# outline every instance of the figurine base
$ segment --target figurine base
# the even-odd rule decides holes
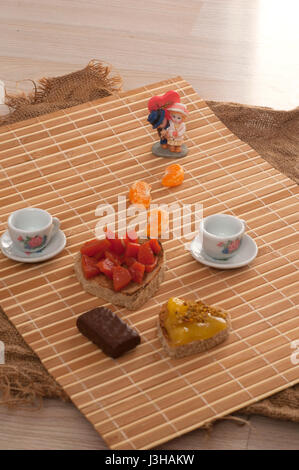
[[[162,148],[159,142],[156,142],[152,147],[152,152],[155,156],[167,158],[175,158],[173,159],[181,158],[185,157],[188,153],[188,149],[186,145],[182,144],[181,148],[181,152],[172,152],[168,149],[166,149]]]

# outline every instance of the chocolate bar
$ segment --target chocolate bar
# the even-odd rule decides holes
[[[111,357],[116,358],[140,344],[140,337],[138,333],[130,327],[114,313],[109,309],[104,307],[100,307],[91,310],[79,316],[77,320],[77,327],[81,333],[94,343],[101,348],[104,353]]]

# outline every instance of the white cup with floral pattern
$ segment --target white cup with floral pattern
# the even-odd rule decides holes
[[[214,214],[203,219],[200,227],[202,238],[202,244],[204,252],[209,256],[215,259],[222,260],[226,260],[234,256],[241,246],[243,236],[246,230],[246,225],[245,221],[231,215],[225,214]]]
[[[15,211],[8,217],[8,228],[11,239],[18,250],[26,253],[37,252],[41,251],[45,248],[52,238],[58,231],[60,226],[60,222],[58,218],[52,216],[46,211],[42,209],[29,207]]]

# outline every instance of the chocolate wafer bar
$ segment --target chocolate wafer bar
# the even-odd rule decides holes
[[[95,344],[101,348],[104,353],[111,357],[116,358],[135,347],[140,343],[140,336],[135,330],[130,327],[114,313],[109,309],[104,307],[100,307],[91,310],[79,316],[77,320],[77,326],[80,332]]]

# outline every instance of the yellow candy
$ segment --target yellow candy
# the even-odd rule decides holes
[[[222,330],[228,327],[225,318],[225,314],[214,308],[200,302],[185,301],[178,298],[174,297],[169,299],[167,306],[168,315],[165,321],[165,327],[171,341],[174,345],[183,345],[196,340],[204,340],[212,337]]]

